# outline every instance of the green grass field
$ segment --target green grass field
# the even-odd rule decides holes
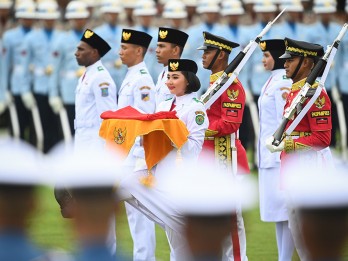
[[[73,229],[71,227],[71,221],[67,219],[63,219],[60,214],[59,208],[54,198],[52,189],[48,188],[42,188],[38,191],[40,200],[36,215],[33,217],[31,225],[31,234],[35,241],[41,245],[52,248],[56,248],[73,251],[75,248]],[[277,260],[277,252],[275,238],[275,231],[273,223],[265,223],[260,221],[258,208],[254,210],[244,213],[244,218],[247,236],[247,252],[249,260],[266,261]],[[125,215],[124,204],[122,203],[116,217],[117,223],[117,240],[118,248],[130,256],[132,252],[132,240],[130,236],[127,220]],[[156,237],[157,241],[156,254],[157,261],[165,261],[169,260],[169,249],[166,237],[163,230],[156,225]],[[294,255],[294,261],[299,259]]]

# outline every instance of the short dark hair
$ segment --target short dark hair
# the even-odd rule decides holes
[[[148,49],[148,48],[141,46],[142,50],[142,57],[144,58]]]
[[[197,92],[200,88],[201,86],[200,81],[197,76],[193,72],[187,71],[182,71],[182,73],[188,82],[188,84],[187,88],[185,92],[187,94],[194,92]]]
[[[171,43],[171,47],[174,48],[177,46],[178,48],[179,46],[179,55],[181,58],[181,56],[183,52],[184,47],[173,43]]]

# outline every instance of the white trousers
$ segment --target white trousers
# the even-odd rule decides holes
[[[289,228],[289,224],[288,221],[284,221],[280,222],[276,222],[276,236],[278,252],[278,261],[291,261],[292,259],[293,254],[294,250],[294,244],[291,232]]]
[[[133,241],[133,261],[155,261],[155,249],[156,245],[155,230],[155,223],[148,218],[142,213],[131,205],[125,202],[126,211],[128,219],[128,223]]]
[[[289,226],[293,239],[296,250],[301,261],[308,261],[310,260],[308,251],[307,250],[304,245],[304,242],[303,237],[301,233],[301,222],[298,214],[296,210],[291,208],[289,208]]]

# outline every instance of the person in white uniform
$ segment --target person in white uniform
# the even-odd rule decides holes
[[[103,148],[105,143],[99,136],[99,131],[102,119],[100,117],[101,113],[105,111],[117,109],[116,92],[116,86],[109,73],[100,60],[111,48],[106,41],[90,29],[86,29],[77,48],[75,55],[78,64],[86,67],[86,70],[79,80],[76,91],[76,100],[75,137],[75,150],[77,153],[87,149],[98,149]],[[108,244],[112,253],[116,252],[116,243],[115,220],[113,219],[110,224]]]
[[[260,210],[261,220],[265,222],[276,222],[276,235],[278,251],[278,261],[291,261],[294,249],[294,245],[288,223],[288,217],[287,208],[285,200],[285,192],[280,185],[280,153],[271,153],[264,144],[264,140],[275,132],[277,127],[281,122],[286,98],[290,90],[293,81],[285,76],[284,62],[278,57],[285,52],[285,45],[283,40],[279,39],[271,39],[260,42],[260,47],[263,53],[262,63],[266,71],[271,71],[271,74],[262,88],[258,102],[260,125],[258,147],[258,158],[260,206]]]
[[[139,171],[125,177],[120,185],[121,189],[129,192],[132,196],[127,201],[155,221],[165,229],[171,249],[171,260],[187,260],[187,246],[186,241],[182,234],[184,221],[184,217],[179,213],[177,208],[168,198],[167,191],[156,185],[159,184],[174,172],[168,171],[176,168],[177,159],[180,158],[182,164],[191,163],[196,161],[201,151],[204,140],[204,135],[209,123],[204,106],[202,103],[195,98],[195,93],[200,87],[200,83],[195,73],[197,72],[197,66],[195,62],[191,60],[181,59],[173,59],[168,61],[168,66],[167,87],[174,96],[174,97],[163,102],[159,106],[156,111],[170,111],[175,110],[178,118],[184,122],[189,132],[188,140],[179,150],[174,146],[167,156],[160,161],[155,167],[154,174],[156,181],[154,187],[150,188],[145,186],[139,182],[139,178],[147,175],[147,171]]]
[[[158,63],[163,64],[163,69],[159,75],[156,84],[156,106],[158,106],[161,102],[173,97],[166,84],[167,79],[168,67],[167,67],[169,59],[178,59],[180,58],[189,35],[179,30],[164,27],[160,27],[158,33],[158,38],[157,42],[156,55]]]
[[[119,90],[119,95],[118,106],[120,109],[127,106],[131,106],[145,113],[154,113],[155,109],[155,95],[154,90],[155,86],[144,60],[145,55],[153,37],[144,32],[128,29],[123,29],[121,39],[121,47],[119,53],[122,62],[129,68]],[[129,204],[125,203],[129,226],[133,242],[133,260],[140,261],[142,260],[151,261],[155,260],[155,246],[156,246],[154,222],[150,220],[143,214]],[[138,139],[134,145],[126,160],[125,166],[135,170],[146,170],[147,168],[144,162],[144,150]],[[135,163],[142,162],[139,164]]]
[[[78,64],[86,67],[86,71],[79,79],[76,91],[76,109],[75,123],[75,148],[79,149],[84,147],[103,146],[103,141],[99,136],[99,130],[101,122],[100,114],[106,110],[117,110],[116,91],[116,86],[109,73],[100,60],[111,48],[104,40],[91,30],[87,29],[84,33],[78,46],[75,55]]]

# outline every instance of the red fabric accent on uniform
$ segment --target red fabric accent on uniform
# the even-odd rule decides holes
[[[159,119],[179,119],[176,115],[176,111],[162,111],[152,114],[144,114],[140,112],[134,108],[130,106],[128,106],[121,109],[114,111],[106,111],[102,113],[100,117],[103,119],[132,119],[136,120],[149,121]]]
[[[209,120],[209,129],[212,130],[218,131],[217,136],[224,136],[236,132],[239,128],[242,121],[243,114],[245,105],[245,98],[246,100],[244,89],[241,83],[239,81],[231,84],[231,85],[211,106],[207,111],[207,115]]]
[[[235,214],[236,215],[232,215],[231,222],[231,234],[233,251],[233,255],[234,261],[241,261],[240,247],[238,231],[237,219],[237,215]]]
[[[176,105],[175,106],[174,101],[171,106],[170,111],[173,111],[175,109]]]
[[[85,74],[83,74],[81,82],[83,82],[84,79],[86,75],[86,72],[83,73]]]

